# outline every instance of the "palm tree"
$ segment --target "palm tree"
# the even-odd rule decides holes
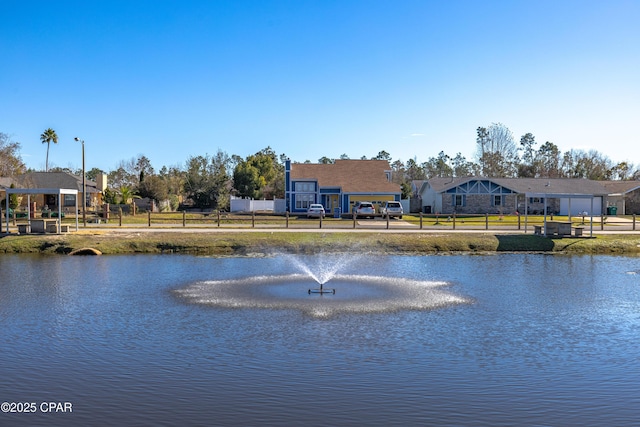
[[[42,144],[46,143],[47,145],[47,150],[46,161],[45,172],[48,172],[48,162],[49,150],[50,142],[54,142],[54,144],[58,144],[58,137],[54,129],[49,128],[44,131],[40,137]]]

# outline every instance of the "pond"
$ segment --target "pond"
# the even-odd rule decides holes
[[[0,399],[3,403],[0,425],[66,426],[99,425],[300,425],[311,426],[364,425],[372,426],[405,425],[507,426],[518,425],[631,425],[640,420],[640,258],[525,254],[430,256],[367,256],[354,254],[306,256],[278,255],[259,258],[216,258],[185,256],[125,256],[81,257],[0,255],[0,373]]]

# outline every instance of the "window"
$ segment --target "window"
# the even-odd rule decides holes
[[[315,190],[315,186],[313,182],[296,182],[295,185],[295,191],[298,192],[314,192]]]
[[[298,209],[308,209],[310,205],[310,204],[314,203],[315,199],[314,195],[312,194],[299,194],[295,196],[295,208]]]
[[[66,194],[64,196],[64,202],[63,206],[68,207],[75,207],[76,203],[76,195]]]
[[[465,196],[466,195],[453,195],[453,205],[456,207],[461,206],[459,207],[465,206],[465,201],[466,203]]]
[[[534,203],[544,203],[544,198],[534,197],[530,197],[529,199],[529,203],[533,204]]]
[[[503,204],[503,199],[502,201],[503,196],[499,195],[494,195],[493,198],[493,206],[502,206]]]

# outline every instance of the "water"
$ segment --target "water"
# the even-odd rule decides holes
[[[325,278],[314,278],[286,257],[250,258],[203,258],[183,256],[54,257],[0,256],[0,402],[71,402],[72,413],[0,413],[1,426],[136,425],[485,425],[637,425],[640,418],[640,357],[637,349],[640,333],[640,259],[620,257],[566,257],[526,254],[487,256],[359,257]],[[333,261],[327,258],[299,257],[300,263],[316,270]],[[336,290],[336,295],[309,295],[306,290],[323,282]]]

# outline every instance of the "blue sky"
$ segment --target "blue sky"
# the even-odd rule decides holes
[[[498,122],[510,128],[516,139],[531,131],[539,144],[550,140],[562,149],[598,150],[616,162],[626,160],[640,166],[640,147],[637,126],[640,116],[640,6],[639,0],[585,1],[455,1],[243,0],[227,1],[97,0],[70,1],[0,0],[0,130],[21,143],[23,160],[32,168],[44,170],[46,149],[38,137],[48,127],[55,129],[60,142],[50,147],[50,166],[81,168],[81,147],[74,137],[85,139],[87,168],[115,169],[120,161],[146,155],[154,167],[183,166],[189,157],[223,151],[245,157],[268,146],[296,161],[316,161],[323,156],[373,157],[383,149],[395,159],[423,162],[443,151],[452,156],[459,152],[472,161],[475,151],[476,128]]]

